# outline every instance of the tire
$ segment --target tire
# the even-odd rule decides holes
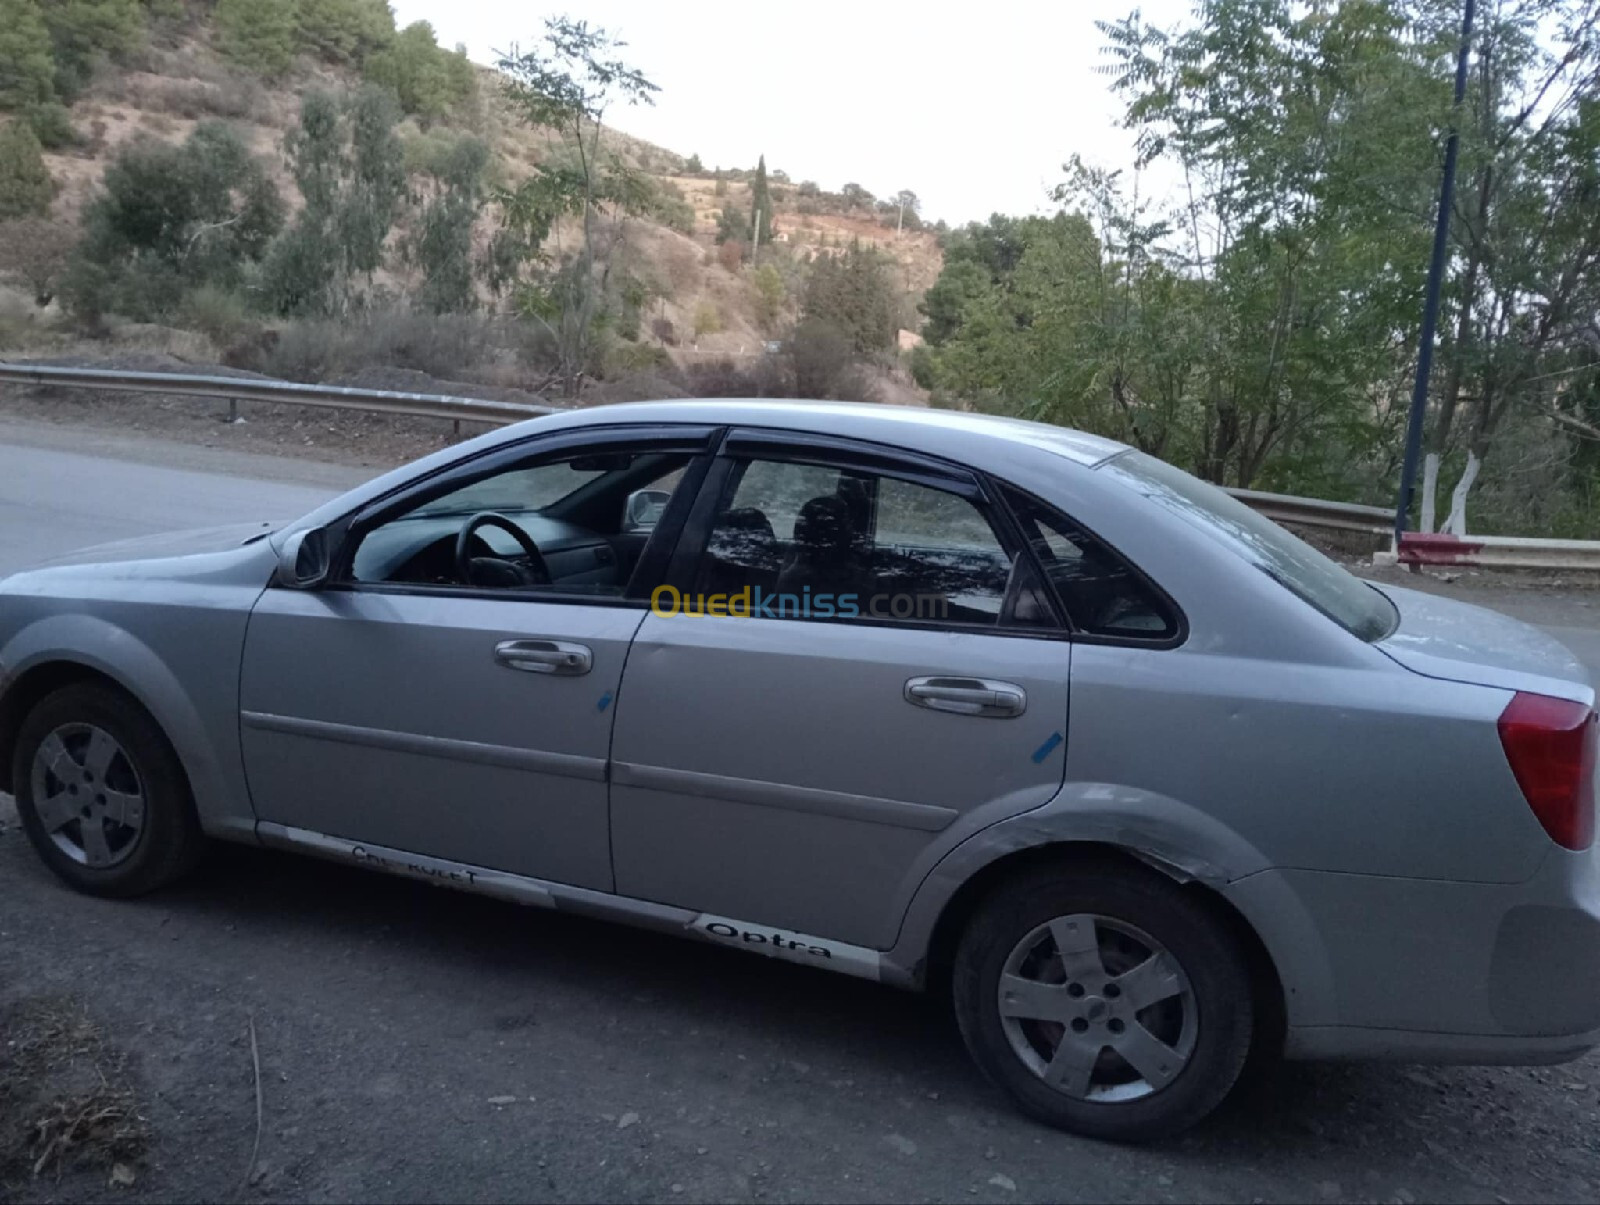
[[[978,1066],[1028,1114],[1054,1127],[1098,1139],[1136,1143],[1169,1137],[1199,1122],[1222,1102],[1239,1078],[1251,1049],[1255,1018],[1253,985],[1244,953],[1230,929],[1178,885],[1152,872],[1107,865],[1061,865],[1033,870],[1003,885],[980,905],[962,934],[953,967],[952,995],[961,1032]]]
[[[164,733],[143,708],[121,692],[105,686],[80,684],[61,688],[39,701],[20,726],[11,775],[23,829],[45,863],[66,882],[88,894],[111,897],[133,897],[166,885],[192,868],[206,846],[182,766]]]

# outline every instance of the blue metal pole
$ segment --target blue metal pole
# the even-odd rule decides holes
[[[1458,152],[1460,111],[1465,97],[1475,0],[1465,0],[1455,81],[1454,102],[1446,148],[1432,255],[1428,276],[1415,382],[1408,422],[1400,488],[1396,509],[1394,529],[1396,547],[1405,528],[1413,498],[1417,468],[1420,455],[1448,240]]]

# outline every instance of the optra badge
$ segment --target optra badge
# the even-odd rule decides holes
[[[877,951],[764,925],[758,925],[709,914],[701,914],[688,926],[701,935],[720,943],[800,963],[876,980],[879,976],[879,955]]]

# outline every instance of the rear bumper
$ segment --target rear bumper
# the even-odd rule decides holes
[[[1293,1058],[1363,1058],[1472,1063],[1554,1063],[1575,1057],[1600,1043],[1600,878],[1593,853],[1575,854],[1553,847],[1537,873],[1521,885],[1470,883],[1305,871],[1268,871],[1236,881],[1226,893],[1261,935],[1284,983],[1287,1015],[1286,1053]]]

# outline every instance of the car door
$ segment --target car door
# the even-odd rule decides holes
[[[642,432],[627,429],[562,435],[420,484],[351,519],[330,585],[312,590],[269,588],[252,613],[245,644],[241,688],[241,735],[249,785],[259,820],[289,829],[574,885],[611,889],[606,770],[616,696],[629,645],[644,614],[651,574],[658,574],[709,456],[703,453],[711,429]],[[484,510],[497,512],[537,546],[541,573],[507,528],[487,525],[466,540],[467,556],[455,555],[464,522]],[[643,532],[636,521],[647,509],[660,520]],[[638,505],[639,492],[666,505],[654,509]]]
[[[731,435],[695,506],[666,583],[640,628],[625,671],[613,743],[612,840],[618,892],[697,910],[726,935],[756,924],[875,949],[892,945],[904,902],[939,848],[975,827],[1047,802],[1062,784],[1071,647],[1023,552],[978,478],[958,468],[841,443],[751,431]]]

